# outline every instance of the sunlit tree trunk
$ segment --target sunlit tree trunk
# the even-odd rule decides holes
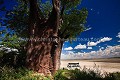
[[[39,37],[37,38],[33,38],[30,40],[28,46],[29,44],[28,48],[27,57],[27,66],[28,68],[38,72],[41,73],[48,74],[52,74],[50,73],[54,74],[56,70],[58,70],[60,67],[60,59],[61,51],[63,43],[63,42],[60,41],[57,43],[53,41],[47,41],[49,40],[41,41],[37,40],[39,39]],[[47,32],[49,33],[49,30],[48,30],[43,33],[43,34]],[[45,36],[49,37],[51,36],[48,34]],[[48,38],[43,38],[46,39]],[[42,35],[44,36],[46,35]],[[42,40],[41,38],[40,40]]]
[[[58,33],[58,28],[60,24],[59,23],[59,4],[60,4],[59,0],[53,0],[53,9],[50,16],[47,20],[40,18],[39,17],[37,5],[37,0],[29,0],[30,4],[30,12],[29,25],[29,29],[30,37],[28,41],[27,54],[26,62],[26,66],[30,69],[31,69],[40,73],[42,73],[46,75],[49,74],[54,74],[60,67],[60,59],[61,51],[63,43],[60,39],[59,32]]]

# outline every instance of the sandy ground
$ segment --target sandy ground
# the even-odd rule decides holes
[[[79,63],[81,68],[82,70],[84,66],[87,68],[88,68],[96,70],[95,69],[102,71],[100,72],[109,72],[107,73],[111,72],[109,73],[114,72],[120,72],[120,58],[115,58],[111,59],[99,59],[85,60],[61,60],[61,66],[59,67],[64,68],[62,67],[67,68],[68,63]]]

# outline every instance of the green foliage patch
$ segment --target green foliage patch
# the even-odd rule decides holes
[[[108,73],[104,74],[104,77],[103,74],[98,73],[100,72],[95,72],[94,70],[86,69],[81,70],[77,69],[73,70],[69,70],[65,69],[66,70],[59,70],[54,76],[54,80],[120,80],[120,72],[112,73]]]
[[[0,80],[50,80],[50,78],[48,77],[37,75],[34,76],[34,74],[33,76],[34,72],[29,70],[25,68],[18,68],[16,69],[11,67],[5,66],[4,67],[0,67]]]
[[[0,66],[0,80],[120,80],[120,72],[112,73],[108,73],[104,74],[104,76],[98,72],[93,71],[95,70],[85,69],[81,70],[77,69],[73,70],[63,69],[58,70],[54,76],[53,77],[51,76],[46,76],[38,75],[38,73],[36,73],[27,69],[23,67],[16,68],[8,66],[7,66],[3,65],[5,66]]]

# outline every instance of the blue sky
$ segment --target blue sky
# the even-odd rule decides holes
[[[80,41],[73,41],[72,44],[68,42],[65,42],[63,48],[62,53],[62,57],[63,59],[67,57],[70,58],[74,57],[75,58],[84,58],[84,56],[82,55],[84,54],[89,56],[85,58],[95,58],[100,57],[100,58],[105,57],[120,57],[120,37],[117,36],[120,36],[120,4],[120,0],[82,0],[80,7],[86,7],[88,9],[89,13],[87,20],[87,24],[86,25],[90,27],[90,30],[86,31],[82,33],[76,38],[80,38]],[[100,53],[103,54],[100,56],[99,52]],[[106,52],[106,50],[108,51],[110,52]],[[112,50],[115,49],[114,51]],[[75,57],[78,56],[80,57]],[[116,51],[117,49],[117,53]],[[115,53],[117,54],[114,54]],[[92,55],[93,54],[95,55]]]
[[[69,41],[64,43],[62,51],[62,58],[75,58],[73,59],[79,58],[77,59],[86,58],[95,58],[112,57],[120,57],[120,23],[120,0],[82,0],[82,2],[80,6],[79,6],[80,8],[83,7],[87,8],[89,12],[87,20],[87,24],[85,25],[89,26],[89,30],[88,30],[84,32],[80,35],[75,38],[80,39],[71,43]],[[9,9],[16,3],[10,2],[8,2],[12,0],[4,0],[8,10]],[[5,14],[2,12],[0,12],[0,16],[2,16]]]

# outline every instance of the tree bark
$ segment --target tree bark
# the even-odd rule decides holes
[[[48,42],[50,41],[38,41],[33,40],[29,41],[28,51],[27,53],[27,57],[26,62],[27,60],[27,66],[28,68],[38,72],[41,73],[46,74],[44,75],[50,74],[54,74],[60,67],[60,58],[62,46],[63,42],[59,41],[61,42],[56,43],[52,41]]]
[[[59,0],[53,0],[53,9],[49,18],[47,19],[49,20],[42,20],[42,18],[39,18],[37,2],[37,0],[29,0],[30,6],[30,15],[29,22],[30,20],[29,27],[30,37],[28,41],[27,53],[26,64],[27,68],[28,68],[40,73],[43,73],[44,75],[53,74],[60,68],[60,58],[62,46],[63,42],[60,40],[60,36],[57,34],[59,34],[58,30],[59,26],[59,7],[60,9],[59,4],[60,4]]]

